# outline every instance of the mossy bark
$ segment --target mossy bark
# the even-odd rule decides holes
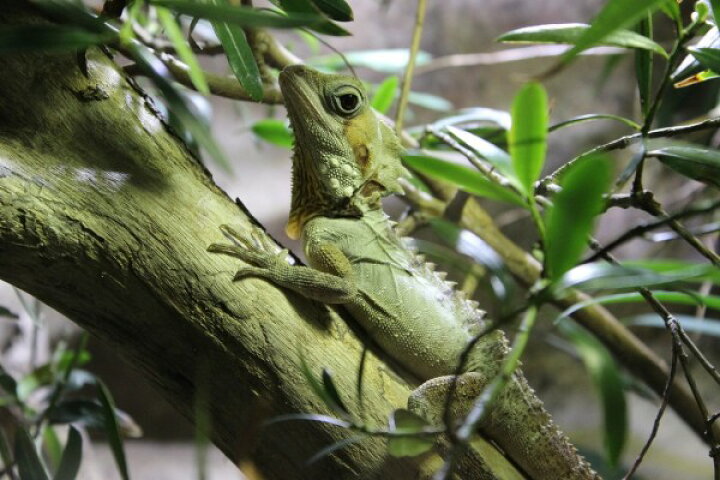
[[[437,464],[438,457],[427,456],[419,460],[389,458],[383,439],[368,439],[307,467],[304,463],[318,450],[352,433],[317,422],[289,422],[261,429],[260,423],[278,414],[326,411],[298,367],[301,354],[315,375],[324,367],[332,371],[344,401],[354,413],[361,411],[354,391],[364,343],[335,310],[280,290],[261,280],[230,281],[239,262],[205,252],[208,244],[223,240],[217,226],[227,224],[240,231],[248,231],[252,221],[213,181],[209,174],[158,116],[150,101],[100,49],[87,51],[87,77],[81,71],[75,54],[17,53],[0,58],[0,277],[41,299],[114,347],[143,371],[173,405],[192,420],[196,397],[205,399],[212,422],[211,439],[232,461],[252,460],[267,479],[334,478],[422,478],[421,470]],[[369,424],[382,426],[393,409],[405,406],[411,385],[371,352],[367,355],[363,385],[363,419]],[[4,1],[0,25],[28,20],[25,1]],[[513,469],[498,456],[493,461],[500,470]]]

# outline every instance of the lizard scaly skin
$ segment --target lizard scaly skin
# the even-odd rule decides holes
[[[463,350],[484,325],[482,311],[455,292],[450,284],[403,245],[381,208],[381,197],[402,191],[398,179],[406,173],[400,161],[401,146],[392,130],[379,119],[369,104],[362,84],[356,78],[322,73],[303,66],[290,66],[280,73],[280,83],[296,139],[293,163],[293,194],[287,232],[293,238],[301,236],[309,267],[288,265],[284,253],[271,253],[226,228],[226,232],[239,246],[213,245],[209,250],[236,256],[251,265],[240,269],[235,278],[259,277],[324,303],[344,305],[384,352],[426,382],[409,398],[409,408],[435,424],[442,425],[444,399]],[[504,388],[479,426],[483,434],[497,444],[532,479],[583,480],[599,478],[555,425],[520,372],[516,372]],[[453,402],[455,419],[464,413],[477,395],[498,375],[509,347],[503,333],[496,330],[484,335],[471,352],[465,374],[457,384],[457,395],[467,401]]]

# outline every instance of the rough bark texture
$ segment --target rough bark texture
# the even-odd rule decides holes
[[[204,251],[209,244],[223,239],[217,227],[224,222],[245,231],[251,220],[213,182],[208,173],[164,125],[149,102],[102,51],[92,49],[87,52],[89,76],[83,76],[74,54],[15,54],[0,57],[0,277],[34,295],[112,345],[145,373],[172,403],[190,419],[198,389],[203,388],[212,420],[212,440],[231,460],[253,459],[267,479],[334,478],[420,478],[420,470],[438,462],[438,457],[426,456],[422,462],[389,458],[383,439],[366,440],[308,468],[304,462],[321,448],[352,434],[315,422],[288,422],[259,432],[259,422],[275,415],[294,412],[323,412],[321,402],[309,388],[298,364],[301,353],[316,375],[324,367],[332,371],[349,409],[359,412],[354,392],[363,343],[333,310],[279,290],[260,280],[230,281],[238,263]],[[364,417],[369,424],[383,425],[393,408],[404,407],[411,387],[371,352],[367,357],[364,381]],[[4,1],[0,25],[27,21],[25,1]],[[493,459],[499,469],[513,469],[495,452]]]

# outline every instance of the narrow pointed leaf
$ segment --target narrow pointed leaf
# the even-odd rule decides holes
[[[292,148],[294,141],[294,137],[293,132],[289,129],[284,121],[273,119],[264,119],[255,123],[250,129],[259,137],[268,142],[281,147],[289,149]]]
[[[241,85],[248,93],[253,100],[260,101],[263,96],[263,85],[259,70],[253,53],[247,41],[245,33],[241,27],[231,24],[223,22],[212,22],[213,28],[225,51],[231,70]],[[227,0],[211,0],[215,6],[226,4]]]
[[[675,82],[680,81],[703,70],[705,68],[696,57],[689,53],[683,60],[677,68],[672,72],[671,79]],[[707,48],[714,49],[720,48],[720,33],[717,27],[714,26],[704,34],[694,46],[697,49]]]
[[[397,76],[389,76],[378,86],[373,95],[371,102],[372,107],[379,112],[384,114],[388,112],[397,94],[399,80]]]
[[[705,70],[692,75],[677,82],[672,85],[676,88],[682,88],[686,87],[700,83],[720,77],[720,74],[715,73],[711,70]]]
[[[510,180],[516,179],[515,173],[513,169],[512,162],[509,154],[492,143],[467,131],[451,126],[446,127],[448,133],[467,146],[480,157],[484,159]]]
[[[713,149],[701,147],[685,146],[670,146],[661,149],[650,151],[647,155],[656,157],[664,164],[681,174],[688,177],[715,187],[720,189],[720,151]]]
[[[430,436],[421,434],[425,428],[429,426],[427,422],[421,417],[405,409],[398,409],[393,412],[391,427],[391,431],[396,433],[409,434],[419,434],[416,436],[410,435],[394,436],[390,436],[388,440],[388,451],[391,455],[396,457],[411,456],[417,456],[431,449],[434,444],[434,438]]]
[[[192,51],[181,30],[170,11],[167,8],[157,7],[156,10],[159,20],[165,30],[165,32],[172,43],[178,55],[185,63],[188,67],[188,73],[191,81],[197,90],[205,95],[209,94],[209,88],[203,72],[202,71],[196,57]]]
[[[627,118],[621,116],[610,114],[589,114],[585,115],[581,115],[555,124],[549,127],[550,132],[569,126],[589,121],[600,120],[614,120],[622,123],[636,130],[640,130],[641,126],[635,122]]]
[[[639,95],[640,99],[642,114],[646,115],[651,102],[652,88],[652,81],[653,59],[652,54],[645,50],[639,49],[635,52],[635,69]],[[638,32],[645,37],[652,37],[652,16],[649,12],[637,25]]]
[[[658,8],[666,0],[607,0],[602,9],[593,20],[589,28],[574,42],[574,46],[563,55],[563,61],[567,62],[584,50],[595,45],[599,44],[611,34],[632,25],[648,13]]]
[[[566,272],[557,283],[558,289],[576,288],[587,290],[614,290],[643,287],[651,288],[656,286],[676,284],[682,282],[690,282],[711,281],[715,283],[720,283],[720,275],[717,268],[712,265],[694,264],[670,265],[664,266],[656,265],[652,268],[637,262],[618,265],[613,265],[602,263],[590,263],[577,266]]]
[[[603,345],[594,337],[580,327],[570,322],[560,322],[560,329],[573,345],[580,356],[600,398],[603,411],[603,431],[604,447],[608,462],[613,467],[617,466],[626,442],[628,429],[627,407],[622,378],[616,363],[611,355]]]
[[[163,63],[144,47],[133,44],[131,48],[132,55],[138,66],[152,81],[166,100],[168,107],[181,123],[220,166],[229,172],[230,164],[223,152],[214,140],[208,126],[200,120],[200,115],[194,108],[179,92],[170,80],[172,76]]]
[[[102,406],[105,424],[105,432],[119,472],[123,480],[129,480],[129,476],[124,449],[116,416],[114,402],[111,394],[103,382],[98,381],[97,385],[98,389],[98,396]]]
[[[478,107],[461,110],[460,114],[438,120],[432,124],[432,129],[442,129],[451,126],[457,126],[463,124],[491,123],[496,125],[505,130],[509,130],[511,126],[511,117],[509,113],[505,111],[489,108]]]
[[[322,16],[315,14],[292,14],[285,16],[248,7],[224,5],[214,5],[199,3],[193,0],[151,0],[152,4],[169,8],[174,11],[194,17],[203,18],[213,21],[227,22],[246,27],[288,28],[311,27],[326,21]]]
[[[371,69],[379,72],[390,73],[395,73],[402,72],[406,66],[409,58],[409,53],[408,49],[380,49],[376,50],[366,50],[346,52],[344,55],[347,62],[354,66],[363,67]],[[313,58],[308,63],[312,66],[333,70],[338,70],[346,67],[344,58],[339,55],[334,54],[326,56]],[[416,58],[416,66],[428,63],[432,57],[429,53],[423,51],[419,51]]]
[[[575,45],[592,26],[579,23],[568,23],[566,24],[551,24],[526,27],[510,31],[500,36],[497,40],[504,43],[557,44],[566,44]],[[652,51],[667,58],[667,54],[661,46],[646,36],[627,30],[617,30],[604,37],[596,44],[626,48],[634,48]]]
[[[279,0],[280,4],[285,11],[292,14],[312,15],[316,15],[323,19],[323,21],[309,27],[313,30],[319,33],[335,36],[345,36],[350,35],[350,33],[336,24],[326,19],[319,8],[310,0]]]
[[[80,467],[82,456],[82,438],[76,427],[70,426],[67,440],[58,469],[52,480],[75,480]]]
[[[717,73],[720,73],[720,48],[715,48],[690,47],[688,50],[703,66]]]
[[[575,164],[560,182],[562,189],[553,199],[553,204],[548,210],[546,216],[545,256],[547,275],[551,282],[555,282],[576,264],[585,249],[597,215],[601,212],[604,204],[603,194],[608,190],[611,176],[608,162],[602,157],[591,157]]]
[[[314,5],[321,11],[331,19],[336,21],[345,22],[352,21],[354,18],[353,12],[349,4],[344,0],[311,0]]]
[[[339,411],[349,416],[349,412],[346,406],[344,405],[330,373],[327,369],[323,369],[322,374],[322,381],[324,389],[328,396],[332,402],[335,408],[334,409]]]
[[[514,99],[511,110],[512,124],[509,136],[509,149],[516,178],[527,196],[531,197],[534,192],[534,183],[539,177],[544,164],[547,145],[546,141],[548,129],[548,106],[547,95],[542,85],[538,83],[532,82],[522,87]]]
[[[411,168],[421,173],[437,178],[449,181],[456,185],[463,190],[475,195],[513,204],[519,206],[524,206],[522,199],[512,191],[500,186],[484,177],[479,171],[433,157],[422,155],[405,155],[402,160]]]
[[[48,480],[48,476],[43,465],[33,441],[24,427],[20,426],[16,429],[15,438],[15,460],[17,464],[20,478],[31,480]]]
[[[0,28],[0,54],[7,52],[26,50],[61,51],[72,51],[110,42],[116,37],[112,34],[98,34],[76,27],[56,25],[5,25]]]

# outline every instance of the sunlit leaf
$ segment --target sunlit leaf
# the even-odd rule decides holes
[[[627,408],[622,379],[618,368],[612,356],[604,346],[593,336],[578,326],[570,322],[560,322],[560,329],[573,345],[581,358],[599,395],[603,410],[603,419],[604,425],[603,432],[605,453],[611,466],[616,467],[618,463],[626,442],[628,429]]]
[[[602,210],[604,203],[603,195],[608,191],[611,177],[609,165],[605,157],[588,157],[580,162],[575,163],[560,181],[562,190],[553,197],[553,204],[546,212],[546,232],[544,242],[546,275],[551,282],[555,282],[576,264],[585,249],[589,236],[593,229],[595,218]]]
[[[381,49],[379,50],[368,50],[344,52],[344,56],[351,65],[358,67],[365,67],[377,71],[387,73],[397,73],[402,72],[405,68],[409,59],[409,51],[406,49]],[[308,64],[315,67],[319,67],[332,70],[339,70],[346,67],[345,62],[341,56],[334,54],[326,56],[313,58],[308,60]],[[431,60],[431,56],[428,52],[419,51],[415,61],[417,66],[423,65]]]
[[[680,323],[685,331],[720,337],[720,319],[714,318],[698,318],[693,316],[683,315],[673,315]],[[639,326],[661,328],[667,328],[662,318],[656,314],[644,314],[622,319],[623,323],[629,326]]]
[[[353,21],[353,12],[349,4],[344,0],[311,0],[314,5],[321,11],[331,19],[337,21],[344,22]]]
[[[716,48],[711,48],[689,47],[688,50],[703,66],[717,73],[720,73],[720,49]]]
[[[263,96],[263,85],[259,70],[253,53],[247,41],[246,35],[242,28],[236,25],[223,22],[212,22],[213,28],[225,51],[231,70],[241,85],[248,93],[251,98],[256,101],[260,101]],[[210,0],[216,5],[222,5],[228,0]]]
[[[15,319],[19,318],[18,315],[13,312],[7,308],[2,306],[0,306],[0,317],[5,317]]]
[[[542,85],[538,83],[532,82],[523,86],[514,98],[511,111],[512,124],[509,136],[509,150],[515,175],[525,194],[531,198],[534,194],[534,183],[539,177],[544,164],[547,145],[546,141],[548,130],[548,106],[547,95]]]
[[[509,113],[505,111],[495,109],[479,107],[463,109],[459,114],[453,116],[440,119],[432,124],[432,129],[443,129],[449,126],[453,126],[482,123],[486,122],[495,124],[508,131],[511,125],[511,117]]]
[[[513,181],[516,179],[512,164],[512,161],[509,154],[492,143],[469,132],[452,126],[447,126],[446,129],[449,134],[467,146],[480,157],[484,159],[509,179]],[[516,182],[517,186],[520,184]]]
[[[65,51],[72,51],[110,42],[116,38],[114,34],[98,34],[76,27],[60,25],[5,25],[0,28],[0,53],[24,50]]]
[[[289,129],[284,121],[273,119],[264,119],[255,123],[250,129],[259,137],[268,142],[281,147],[289,149],[293,147],[294,141],[293,132]]]
[[[692,54],[688,54],[670,76],[674,82],[680,81],[699,72],[704,69],[701,63]],[[720,34],[717,27],[713,27],[709,30],[708,30],[694,46],[696,48],[720,48]]]
[[[589,121],[602,120],[614,120],[620,122],[637,130],[640,130],[640,125],[637,123],[627,118],[621,116],[610,114],[585,114],[587,115],[582,115],[554,124],[549,127],[549,131],[554,131],[569,126]]]
[[[586,290],[621,289],[644,287],[651,287],[687,281],[702,281],[710,279],[720,283],[720,274],[717,268],[711,265],[695,264],[678,265],[662,269],[656,264],[656,269],[643,268],[639,263],[622,265],[614,265],[602,263],[588,263],[576,267],[565,273],[558,283],[559,288],[578,288]]]
[[[197,2],[193,0],[151,0],[152,4],[169,8],[174,11],[194,17],[203,18],[213,21],[227,22],[246,27],[288,28],[311,27],[327,21],[322,16],[310,14],[293,14],[285,16],[248,7],[225,5],[213,5]]]
[[[529,43],[533,44],[544,43],[576,45],[592,27],[586,24],[576,23],[568,23],[564,24],[551,24],[526,27],[510,31],[498,37],[497,41],[508,43]],[[601,39],[596,45],[603,45],[650,50],[667,58],[667,53],[660,45],[643,35],[627,30],[616,30]]]
[[[15,433],[15,460],[18,467],[20,478],[31,480],[46,480],[49,478],[46,472],[33,441],[24,427],[18,426]]]
[[[388,112],[397,94],[399,80],[397,76],[389,76],[376,88],[371,100],[372,107],[379,112],[384,114]]]
[[[720,151],[706,147],[694,146],[669,146],[661,149],[649,151],[647,156],[653,156],[658,158],[661,162],[684,176],[691,178],[715,187],[720,189]]]
[[[720,75],[710,70],[707,70],[694,74],[672,85],[676,88],[683,88],[710,80],[715,79],[720,77]]]
[[[156,11],[159,21],[163,26],[168,37],[172,43],[178,55],[185,63],[188,67],[188,74],[192,83],[198,91],[206,95],[210,93],[205,77],[196,57],[185,39],[182,31],[169,10],[161,7],[157,7]]]
[[[70,426],[69,428],[67,442],[61,458],[60,464],[56,473],[52,480],[75,480],[80,467],[82,456],[82,438],[76,427]]]
[[[635,0],[631,1],[623,0],[607,0],[602,9],[593,20],[589,28],[574,42],[574,46],[563,55],[563,61],[567,62],[584,50],[595,45],[599,44],[611,34],[634,24],[646,14],[658,8],[666,0]]]
[[[274,417],[264,423],[265,426],[267,426],[288,421],[311,421],[329,424],[344,428],[348,428],[352,426],[350,422],[330,416],[321,414],[299,413],[297,414],[287,414]]]
[[[501,186],[489,180],[477,170],[433,157],[422,155],[404,155],[403,160],[409,167],[423,174],[451,182],[463,190],[475,195],[513,204],[519,206],[524,206],[522,199],[510,189]]]
[[[393,412],[391,419],[390,431],[397,433],[408,434],[419,434],[416,436],[412,435],[392,436],[388,437],[388,453],[394,457],[416,456],[426,452],[432,448],[434,444],[434,438],[427,435],[420,435],[429,425],[423,418],[405,409],[398,409]]]

